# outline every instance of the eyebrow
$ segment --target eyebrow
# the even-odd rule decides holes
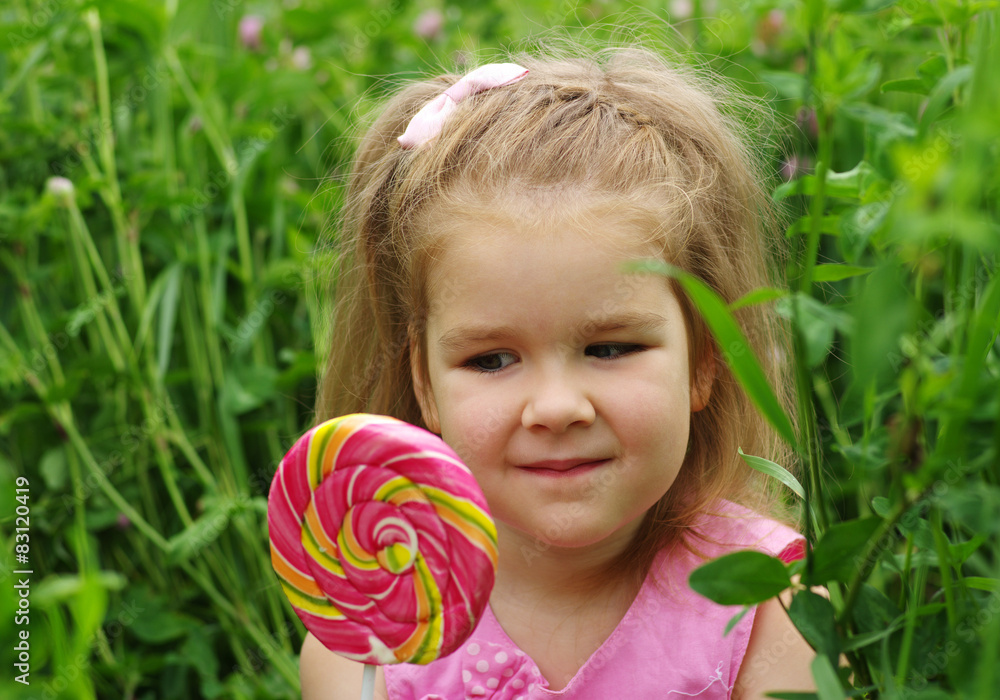
[[[516,330],[511,326],[495,327],[457,327],[446,332],[438,340],[438,344],[444,352],[450,353],[459,351],[470,345],[491,341],[503,341],[516,335]]]
[[[623,313],[601,318],[588,319],[576,331],[582,334],[598,334],[623,330],[633,331],[642,333],[659,329],[667,325],[668,321],[666,317],[653,312],[623,312]]]
[[[587,319],[575,329],[575,333],[581,336],[595,335],[623,330],[627,330],[642,333],[660,329],[668,323],[667,319],[660,314],[649,312],[625,312],[617,315]],[[436,342],[445,353],[457,352],[468,346],[484,342],[498,342],[516,336],[517,330],[510,326],[492,327],[460,326],[444,333]]]

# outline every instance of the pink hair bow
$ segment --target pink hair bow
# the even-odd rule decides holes
[[[470,72],[415,114],[402,135],[398,137],[398,141],[403,148],[412,149],[436,137],[440,132],[445,120],[456,108],[458,103],[470,96],[487,90],[516,82],[521,79],[528,73],[528,69],[512,63],[486,64]]]

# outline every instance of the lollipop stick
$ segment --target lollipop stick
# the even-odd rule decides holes
[[[362,700],[373,700],[374,694],[374,686],[376,666],[369,664],[365,664],[362,685]]]

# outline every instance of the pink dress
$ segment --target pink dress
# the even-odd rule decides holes
[[[425,666],[406,664],[383,666],[389,700],[607,700],[611,698],[682,700],[686,698],[729,699],[745,654],[756,611],[751,608],[726,636],[723,631],[731,618],[743,609],[739,606],[719,606],[691,591],[687,584],[688,574],[702,562],[685,551],[674,556],[658,555],[636,598],[616,628],[563,689],[553,692],[533,661],[507,636],[489,607],[466,643],[450,655]],[[755,515],[738,506],[727,504],[731,517],[706,516],[700,530],[722,544],[701,547],[710,558],[739,549],[753,548],[789,560],[801,557],[802,537],[787,526]]]

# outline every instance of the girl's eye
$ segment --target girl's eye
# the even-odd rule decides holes
[[[469,360],[464,364],[471,369],[484,373],[495,373],[514,363],[517,359],[514,354],[507,352],[496,352],[478,356]]]
[[[641,351],[642,347],[641,345],[625,343],[605,343],[588,346],[585,351],[585,354],[602,359],[613,359]]]

